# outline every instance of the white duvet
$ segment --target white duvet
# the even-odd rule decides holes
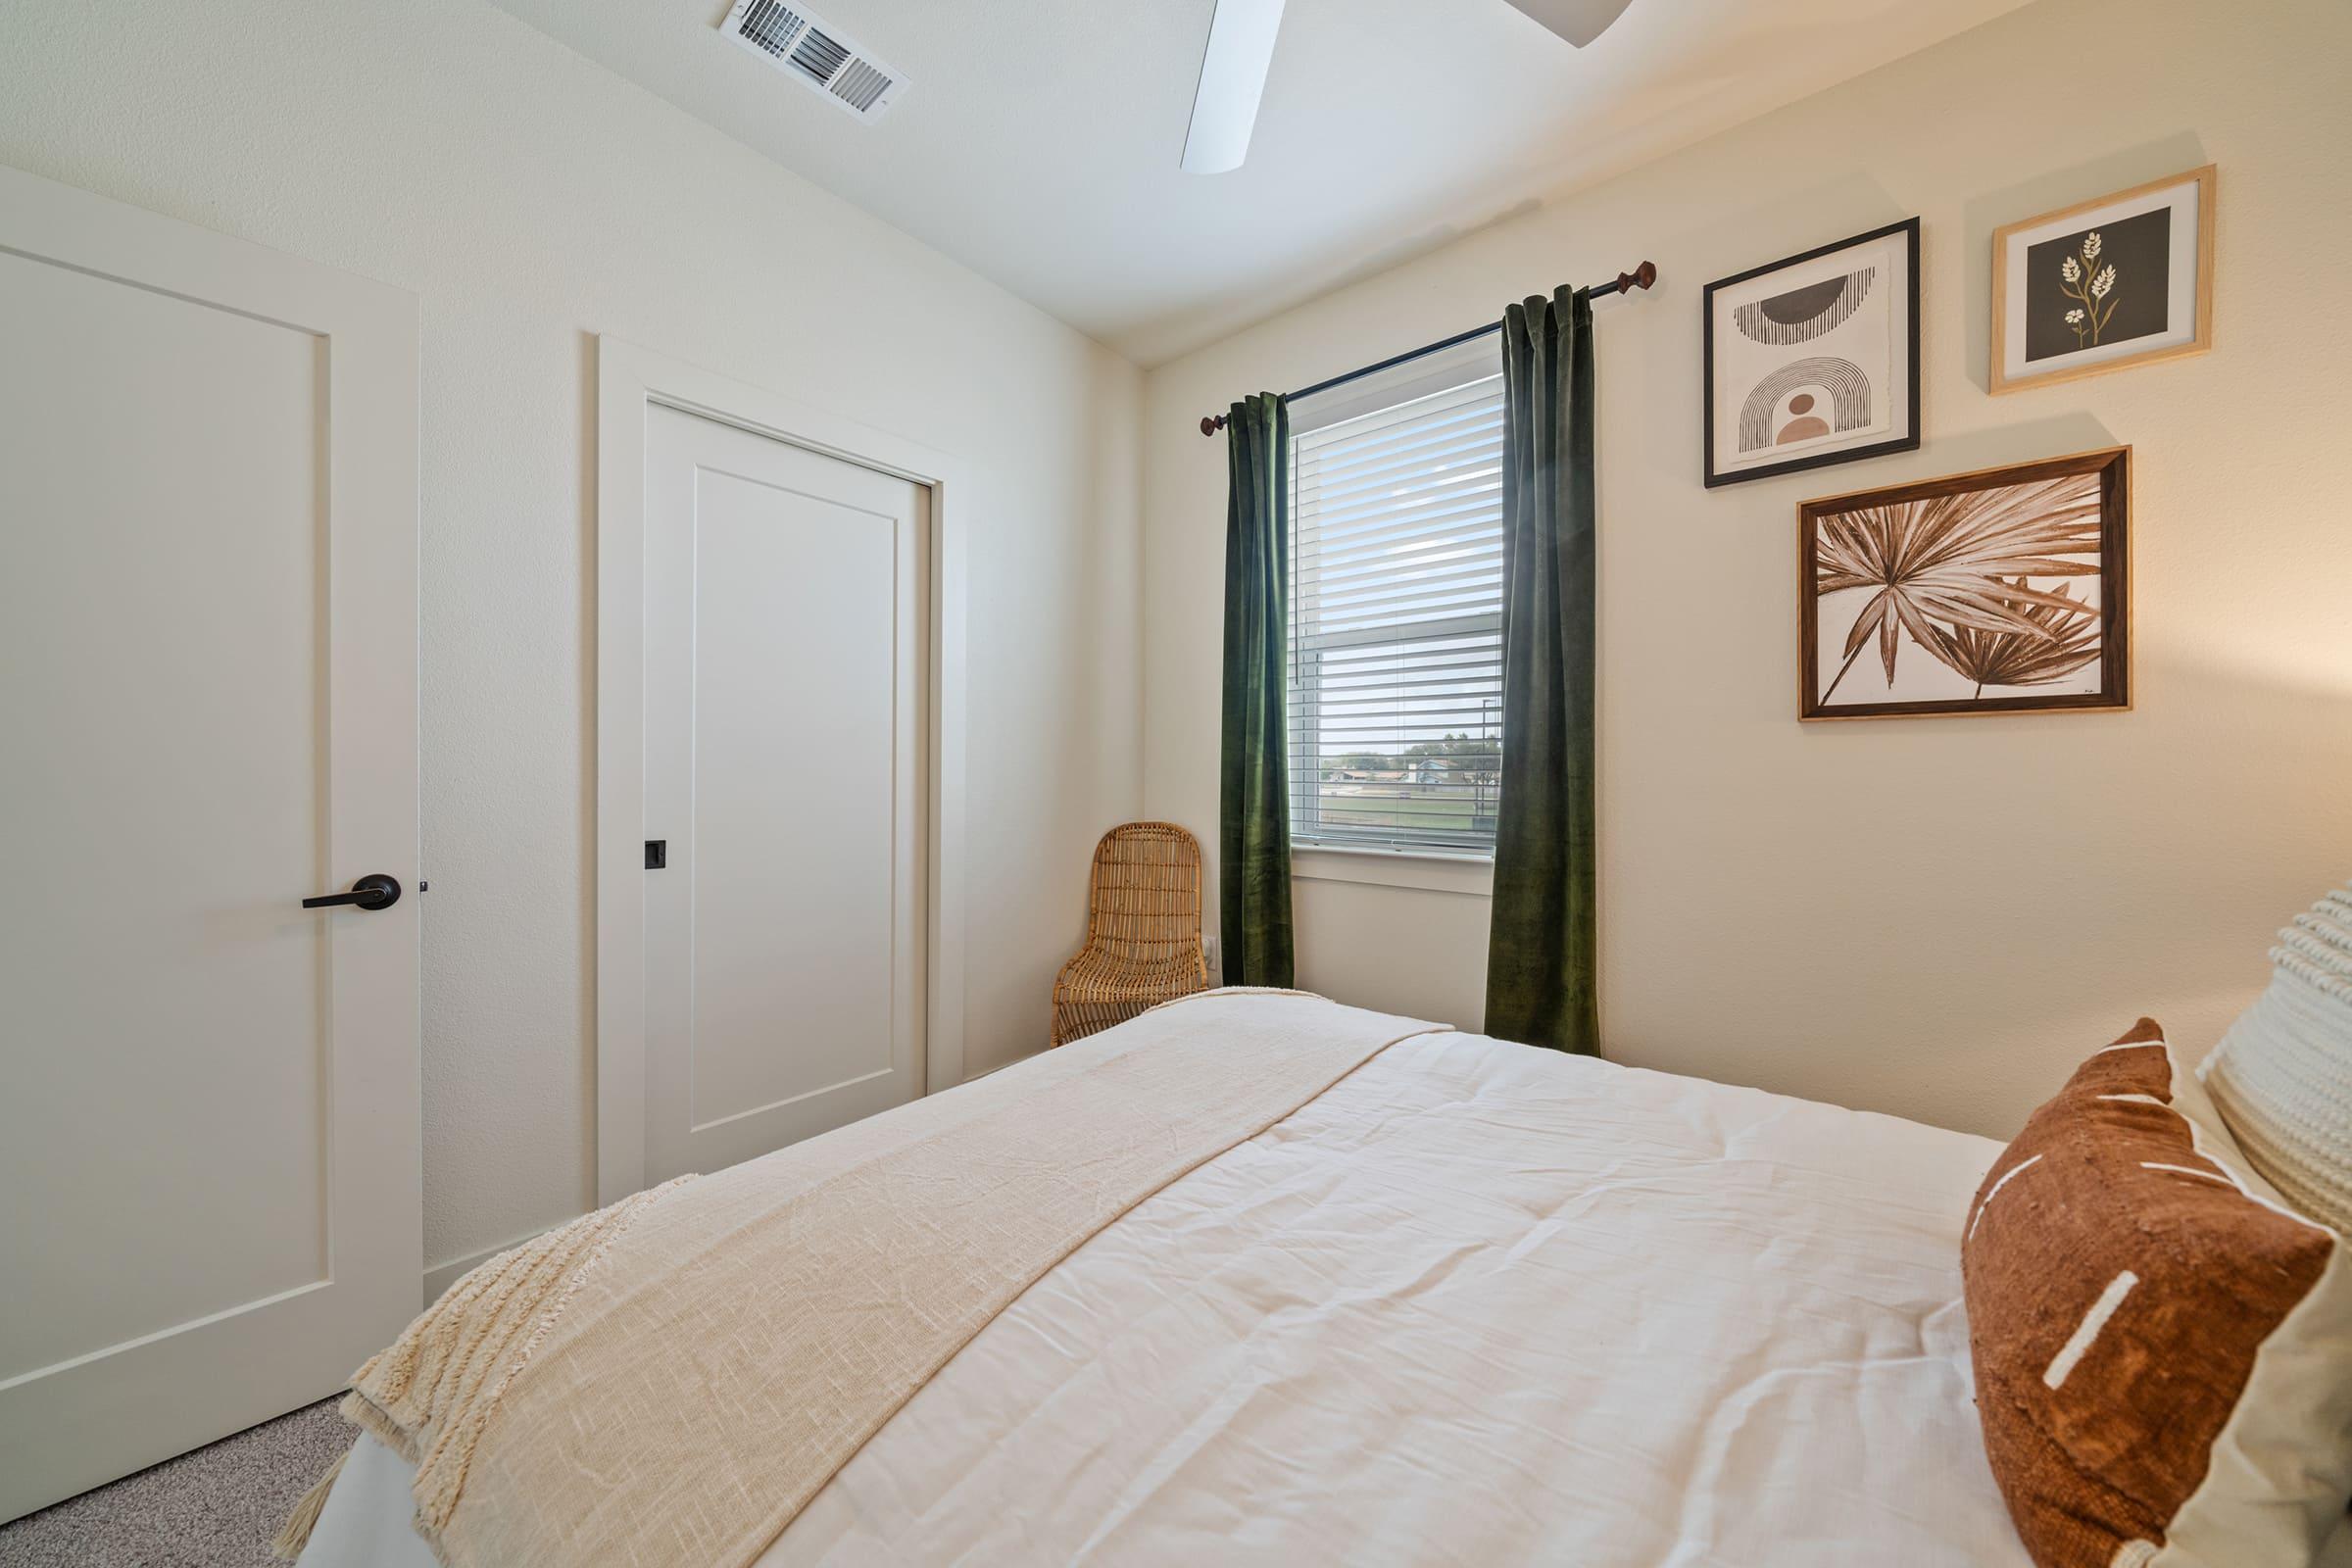
[[[984,1330],[854,1458],[760,1559],[763,1568],[805,1564],[1548,1564],[2025,1568],[2027,1560],[1986,1467],[1972,1400],[1957,1251],[1963,1214],[1998,1144],[1909,1122],[1455,1034],[1396,1045],[1294,1116],[1168,1187],[1087,1243]],[[303,1557],[310,1568],[431,1568],[430,1552],[409,1530],[406,1466],[364,1438]]]

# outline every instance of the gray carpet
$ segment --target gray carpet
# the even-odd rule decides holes
[[[0,1527],[0,1568],[262,1568],[274,1563],[268,1546],[297,1500],[351,1444],[356,1430],[338,1418],[331,1400],[312,1405]]]

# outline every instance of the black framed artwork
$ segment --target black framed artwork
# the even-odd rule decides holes
[[[1919,448],[1921,223],[1917,217],[1709,283],[1704,290],[1704,484],[1715,487]]]

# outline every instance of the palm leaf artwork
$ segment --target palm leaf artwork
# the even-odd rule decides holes
[[[1952,666],[1977,684],[1975,695],[1981,697],[1984,686],[2023,686],[2048,683],[2072,674],[2101,656],[2101,621],[2096,613],[2068,612],[2045,605],[2032,605],[2022,612],[2043,629],[2043,636],[2012,631],[1989,632],[1968,627],[1952,627],[1949,638],[1957,657]],[[2068,588],[2061,586],[2055,597],[2069,598]],[[2027,586],[2022,578],[2013,587]]]
[[[2074,641],[2079,621],[2088,621],[2095,654],[2098,608],[2067,594],[2034,588],[2031,577],[2097,575],[2101,568],[2101,492],[2097,474],[2081,474],[1856,509],[1821,517],[1816,550],[1815,596],[1862,588],[1877,590],[1854,619],[1843,644],[1843,663],[1820,699],[1826,703],[1875,634],[1887,686],[1893,685],[1902,634],[1964,677],[1987,657],[1981,643],[1961,641],[1961,633],[2011,637],[2045,651]],[[2040,671],[2043,662],[2008,657],[2002,667]],[[2061,671],[1999,684],[2032,684],[2058,678]]]

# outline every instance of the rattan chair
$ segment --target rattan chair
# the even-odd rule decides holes
[[[1200,844],[1190,831],[1169,822],[1137,822],[1118,826],[1101,838],[1093,860],[1088,936],[1083,950],[1063,966],[1054,986],[1052,1045],[1058,1046],[1125,1021],[1162,1002],[1208,988],[1200,929],[1202,869]]]

